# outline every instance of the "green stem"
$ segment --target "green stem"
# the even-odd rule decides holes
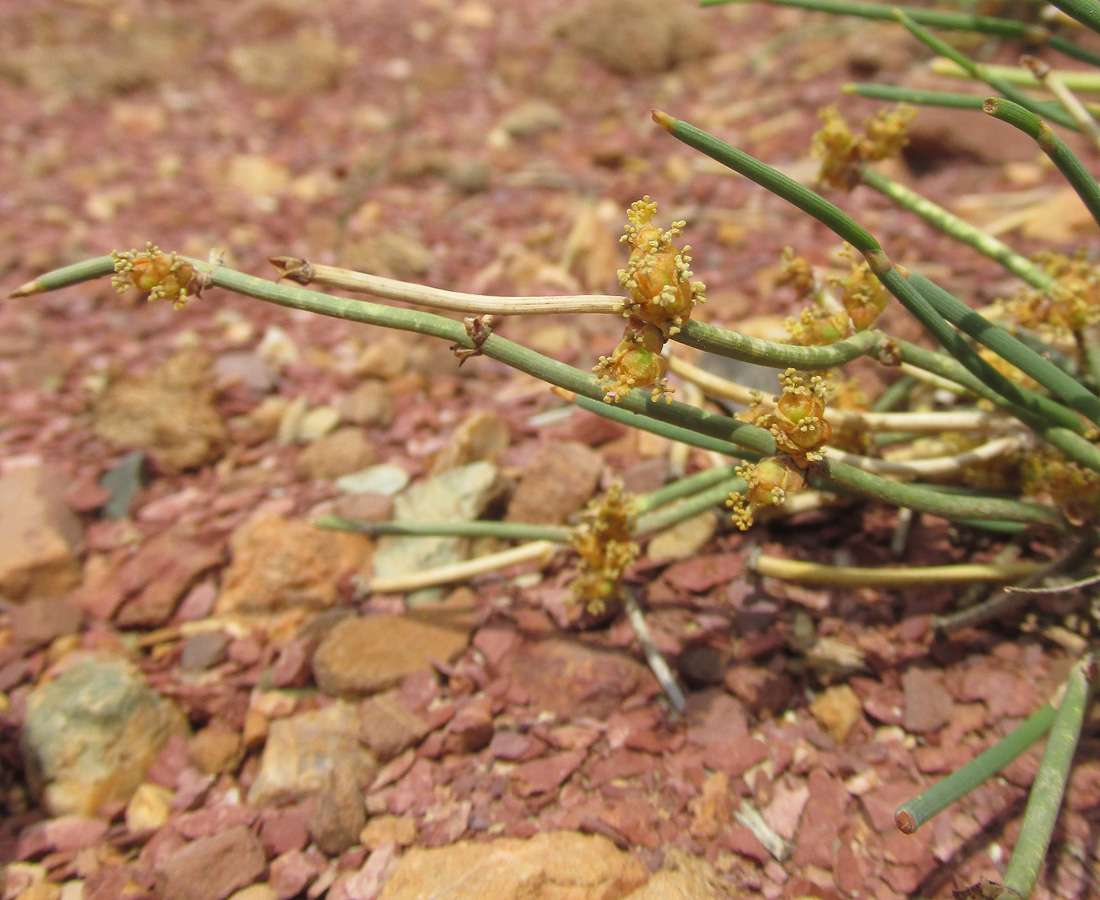
[[[1068,56],[1100,67],[1100,55],[1050,32],[1047,28],[1007,19],[910,7],[901,7],[904,13],[918,23],[947,30],[973,31],[993,36],[1021,39],[1040,45],[1050,46]],[[894,21],[894,11],[899,8],[895,5],[843,0],[769,0],[772,4],[840,15],[849,15],[871,20]],[[702,0],[702,6],[714,6],[746,0]]]
[[[641,515],[727,480],[735,477],[735,470],[739,464],[732,464],[705,469],[672,482],[637,498],[637,513]]]
[[[1100,4],[1092,0],[1050,0],[1051,4],[1072,18],[1086,26],[1095,33],[1100,33]]]
[[[334,296],[269,281],[217,266],[210,273],[210,283],[235,292],[288,307],[342,319],[435,336],[474,350],[474,345],[463,324],[440,316],[415,310],[390,307],[361,300]],[[766,456],[775,453],[774,440],[768,431],[725,416],[709,413],[683,403],[653,401],[648,391],[635,389],[620,402],[621,409],[736,443]],[[483,354],[549,383],[601,403],[605,392],[591,374],[552,359],[491,333],[479,347]],[[208,270],[212,267],[189,260],[193,264]]]
[[[746,487],[745,480],[735,477],[721,482],[677,503],[643,515],[638,518],[635,532],[639,537],[665,530],[670,527],[716,506],[724,504],[731,492],[743,492]]]
[[[1073,411],[1035,392],[1020,386],[985,362],[960,334],[956,332],[929,301],[922,291],[918,291],[914,283],[916,275],[903,276],[882,253],[869,258],[873,270],[883,284],[956,360],[976,378],[1018,407],[1026,411],[1029,423],[1041,419],[1060,427],[1076,431],[1082,430],[1081,424]]]
[[[904,375],[887,387],[872,404],[871,409],[875,412],[888,412],[894,410],[904,401],[917,385],[918,381],[910,375]]]
[[[899,807],[895,814],[896,825],[903,833],[912,834],[923,824],[1007,766],[1044,736],[1050,729],[1055,717],[1055,709],[1048,702],[1005,737],[963,766]]]
[[[1087,657],[1076,664],[1068,677],[1064,694],[1051,726],[1046,748],[1030,791],[1019,836],[1003,880],[1003,887],[1025,900],[1032,895],[1046,856],[1079,739],[1090,692],[1090,677],[1093,665],[1091,657]]]
[[[10,297],[15,298],[56,290],[73,285],[113,274],[115,270],[115,259],[110,256],[101,256],[56,269],[41,275],[11,292]]]
[[[912,89],[898,86],[864,83],[849,83],[842,87],[842,92],[897,103],[907,103],[919,106],[938,107],[982,111],[985,95],[970,94]],[[1036,101],[1035,105],[1045,116],[1050,110],[1058,108],[1058,104],[1050,101]]]
[[[1100,387],[1100,338],[1095,327],[1089,327],[1082,331],[1075,332],[1075,338],[1082,358],[1094,384]]]
[[[827,455],[811,468],[809,482],[816,488],[833,491],[842,490],[852,491],[899,506],[949,519],[977,519],[986,518],[1000,521],[1050,525],[1060,529],[1066,526],[1059,511],[1043,504],[1006,498],[945,493],[924,485],[896,482],[864,471],[848,464],[829,459]]]
[[[418,310],[392,307],[359,299],[335,296],[282,283],[277,283],[199,260],[185,259],[198,270],[206,274],[207,284],[278,305],[340,319],[433,336],[469,349],[476,349],[463,324],[447,318]],[[648,391],[635,389],[617,405],[621,411],[655,419],[666,425],[718,439],[728,451],[730,442],[765,456],[776,453],[774,440],[768,431],[732,418],[707,412],[683,403],[652,400]],[[489,334],[480,347],[481,353],[537,378],[594,401],[601,402],[605,392],[590,373],[559,362],[494,334]],[[47,273],[29,284],[48,285],[37,290],[54,290],[105,275],[114,271],[110,256]]]
[[[1016,384],[985,362],[893,265],[873,236],[838,207],[789,177],[696,127],[655,110],[653,119],[677,139],[743,175],[815,218],[863,254],[879,280],[967,370],[1016,405],[1028,411],[1034,419],[1041,418],[1061,427],[1080,431],[1081,426],[1075,414],[1065,407]]]
[[[1015,86],[1038,89],[1043,89],[1043,83],[1030,69],[1019,66],[992,64],[983,64],[982,68],[987,73]],[[1057,78],[1067,88],[1076,92],[1089,93],[1100,93],[1100,74],[1094,72],[1060,69],[1051,70],[1050,74]],[[962,67],[946,64],[940,65],[934,62],[932,66],[933,74],[949,77],[962,78],[970,78],[970,74]]]
[[[617,405],[594,400],[583,396],[577,396],[575,405],[586,410],[637,429],[649,432],[668,439],[734,458],[756,461],[763,455],[773,455],[775,451],[774,442],[770,451],[754,453],[722,438],[699,433],[688,428],[656,420],[645,415],[624,409]]]
[[[690,319],[673,339],[688,346],[728,358],[775,368],[793,367],[805,371],[818,370],[838,366],[866,354],[881,342],[883,335],[876,331],[864,331],[830,345],[822,346],[800,346],[769,341],[718,328]]]
[[[860,170],[861,180],[871,188],[892,199],[902,207],[916,214],[954,239],[967,245],[995,261],[1030,285],[1040,290],[1047,290],[1055,284],[1054,279],[1041,268],[997,239],[922,196],[909,188],[865,165]]]
[[[402,522],[396,521],[368,522],[353,520],[333,515],[323,515],[314,520],[315,527],[333,530],[349,531],[370,535],[422,536],[441,537],[488,537],[519,541],[534,541],[543,540],[564,544],[569,542],[570,531],[567,527],[545,526],[488,520],[479,520],[463,522]]]
[[[1005,99],[991,97],[984,100],[983,109],[986,113],[1015,127],[1032,137],[1060,171],[1087,207],[1094,220],[1100,223],[1100,186],[1076,156],[1043,120],[1021,105]]]
[[[921,296],[925,298],[938,315],[1034,379],[1069,407],[1100,426],[1100,398],[1048,360],[1029,348],[1016,338],[966,305],[945,290],[918,273],[912,271],[908,280]]]
[[[935,52],[949,59],[977,80],[982,81],[1009,99],[1037,114],[1042,114],[1058,124],[1075,131],[1079,131],[1080,127],[1068,113],[1060,107],[1043,107],[1020,89],[980,67],[963,54],[924,28],[911,17],[899,10],[895,14],[896,19],[916,38],[927,45]]]
[[[782,173],[700,129],[655,109],[652,113],[654,121],[680,141],[755,182],[819,221],[862,253],[881,251],[881,247],[872,235],[841,209],[815,192]]]

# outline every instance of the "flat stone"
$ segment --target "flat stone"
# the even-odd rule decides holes
[[[314,676],[321,690],[333,696],[365,696],[395,687],[407,676],[436,662],[448,663],[468,646],[470,628],[442,623],[436,623],[408,615],[387,615],[347,618],[333,627],[318,647],[313,659]]]
[[[607,70],[625,75],[638,75],[667,71],[684,62],[702,57],[714,49],[714,33],[709,22],[698,14],[698,10],[673,8],[660,0],[592,0],[559,21],[556,31],[575,49],[590,57]]]
[[[141,451],[132,451],[124,456],[122,460],[104,474],[98,485],[109,492],[110,497],[102,509],[102,516],[109,520],[121,520],[130,516],[133,497],[143,485],[146,455]]]
[[[480,461],[453,469],[413,485],[395,498],[394,520],[401,522],[462,522],[476,520],[501,493],[503,486],[498,468],[489,462]],[[452,537],[387,537],[379,539],[373,558],[374,576],[379,578],[407,575],[461,561],[469,557],[471,542],[467,539]],[[439,596],[438,589],[427,592],[417,592],[422,598]]]
[[[947,725],[951,720],[954,709],[954,701],[942,684],[942,680],[932,673],[924,669],[914,667],[907,670],[902,677],[904,715],[903,724],[906,730],[911,733],[925,733],[937,731]]]
[[[221,720],[215,719],[191,738],[188,747],[188,759],[201,771],[208,774],[233,773],[242,760],[245,750],[238,731],[230,727]]]
[[[345,397],[341,405],[341,413],[345,420],[361,426],[387,428],[393,423],[395,412],[395,403],[392,395],[383,381],[369,380],[361,384]]]
[[[228,656],[229,636],[223,632],[208,631],[192,635],[185,639],[183,643],[180,658],[181,669],[188,672],[195,672],[204,670],[220,664],[226,660]]]
[[[333,856],[338,855],[358,843],[359,835],[366,823],[366,816],[363,795],[354,771],[342,765],[336,765],[316,795],[307,821],[307,829],[314,843],[325,853]]]
[[[337,429],[317,439],[302,451],[297,458],[296,467],[299,476],[307,480],[329,481],[360,471],[377,463],[379,459],[379,451],[372,441],[366,436],[361,428],[352,426]]]
[[[122,605],[115,615],[115,622],[122,628],[148,627],[153,628],[162,626],[169,620],[183,596],[194,582],[205,572],[221,561],[222,553],[220,546],[203,544],[174,530],[156,536],[143,545],[136,555],[124,564],[117,579],[121,589],[131,596]]]
[[[143,783],[137,788],[127,804],[124,819],[129,833],[140,833],[159,829],[169,818],[174,792],[165,787],[150,783]]]
[[[643,866],[602,835],[583,835],[572,832],[559,831],[535,835],[528,839],[502,839],[486,843],[465,841],[435,849],[412,848],[399,861],[380,896],[380,900],[421,900],[426,897],[454,900],[598,900],[620,900],[645,883],[646,875]]]
[[[556,789],[578,769],[586,757],[586,750],[571,750],[549,755],[517,766],[510,774],[517,787],[517,791],[522,797],[545,793]]]
[[[720,585],[729,583],[739,576],[742,570],[742,556],[733,552],[700,556],[695,556],[675,564],[665,571],[663,575],[664,579],[682,590],[697,593],[702,593]]]
[[[403,467],[390,463],[384,463],[368,467],[358,472],[336,479],[336,487],[345,494],[379,494],[389,497],[397,494],[405,488],[409,481],[409,476]]]
[[[716,744],[728,745],[745,739],[748,734],[748,718],[744,706],[739,700],[720,690],[711,689],[691,695],[685,713],[687,724],[687,738],[691,743],[704,747]]]
[[[138,670],[125,660],[112,658],[81,660],[56,679],[36,689],[28,697],[22,744],[31,789],[51,814],[94,815],[121,811],[172,734],[183,734],[187,725],[173,705],[148,687]]]
[[[321,709],[301,713],[271,723],[257,775],[248,793],[248,802],[255,806],[277,805],[297,801],[314,794],[326,787],[336,767],[346,768],[354,773],[356,783],[365,783],[373,772],[374,762],[358,740],[360,722],[355,708],[346,703],[338,702]]]
[[[158,892],[164,900],[225,900],[237,890],[253,883],[264,873],[266,862],[261,844],[247,827],[239,825],[226,830],[191,842],[159,862],[154,869]]]
[[[80,520],[65,503],[63,483],[58,475],[41,466],[20,466],[8,470],[0,479],[0,509],[7,511],[0,518],[0,593],[10,600],[19,601],[35,597],[54,597],[63,595],[78,582],[80,571],[75,552],[82,537]]]
[[[230,539],[231,563],[223,575],[223,587],[215,607],[219,614],[234,612],[273,612],[295,607],[322,609],[334,606],[338,601],[337,582],[343,577],[364,567],[371,543],[361,535],[316,529],[306,521],[261,514],[247,521],[235,530]]]
[[[59,637],[74,634],[79,630],[83,617],[81,611],[63,600],[43,597],[12,607],[9,613],[13,639],[16,644],[28,650],[33,650],[47,645]]]
[[[605,720],[625,699],[639,690],[656,686],[656,681],[649,669],[625,654],[593,649],[570,640],[550,639],[533,643],[510,666],[510,676],[514,685],[530,696],[530,704],[539,711],[546,710],[570,719],[587,716]]]
[[[431,471],[433,475],[483,460],[492,461],[509,446],[509,431],[505,422],[494,410],[482,409],[471,413],[459,424],[444,447],[434,459]]]
[[[842,743],[854,727],[863,717],[863,708],[858,696],[850,686],[844,684],[830,687],[817,696],[810,704],[810,712],[820,724],[838,743]]]
[[[399,698],[397,691],[374,695],[359,706],[361,725],[359,735],[360,739],[380,762],[387,762],[418,742],[430,731],[430,725],[411,710]]]
[[[522,474],[509,505],[506,517],[508,521],[541,524],[563,524],[574,513],[583,508],[596,491],[604,465],[603,457],[591,448],[577,441],[552,441],[543,445]]]
[[[360,834],[360,842],[369,850],[374,850],[386,844],[395,844],[399,846],[407,846],[413,843],[417,835],[417,826],[414,818],[407,816],[400,816],[386,814],[372,817],[368,822]]]
[[[715,534],[717,527],[717,518],[713,511],[708,510],[676,524],[670,528],[655,535],[646,547],[646,557],[656,561],[689,559],[699,553]]]

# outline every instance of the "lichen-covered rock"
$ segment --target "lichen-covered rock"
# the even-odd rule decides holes
[[[176,708],[147,685],[139,670],[122,658],[81,660],[56,679],[35,689],[28,697],[22,747],[32,790],[51,814],[107,815],[122,809],[143,780],[148,768],[172,735],[186,732],[186,723]]]

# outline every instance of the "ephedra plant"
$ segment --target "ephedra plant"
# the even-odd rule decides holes
[[[115,253],[44,274],[12,293],[24,297],[112,274],[120,290],[135,289],[181,306],[216,288],[316,314],[439,337],[463,360],[483,354],[545,381],[582,408],[729,458],[730,464],[686,476],[648,495],[631,498],[616,488],[593,503],[573,528],[488,522],[423,526],[390,522],[368,526],[329,517],[318,525],[394,534],[483,534],[529,542],[512,551],[420,579],[469,577],[484,567],[544,556],[547,546],[570,546],[580,559],[573,593],[595,617],[625,607],[641,637],[645,624],[622,577],[637,556],[637,540],[714,506],[726,506],[737,527],[747,530],[762,513],[796,507],[800,497],[860,497],[1008,535],[1034,529],[1060,538],[1067,551],[1047,565],[1007,564],[868,570],[822,566],[762,557],[753,564],[760,574],[842,585],[908,585],[938,581],[1014,581],[1014,587],[938,623],[944,630],[974,623],[1042,591],[1087,588],[1100,508],[1100,280],[1091,255],[1026,257],[874,169],[874,163],[902,149],[911,107],[874,115],[856,132],[835,111],[826,111],[813,149],[822,161],[821,187],[836,191],[866,185],[1007,269],[1023,283],[1017,295],[982,313],[920,273],[919,266],[900,267],[869,231],[820,194],[693,125],[656,110],[652,119],[673,137],[720,162],[828,226],[845,245],[851,268],[845,277],[821,280],[808,262],[788,252],[785,276],[808,301],[804,311],[789,323],[790,341],[773,343],[700,321],[704,287],[694,279],[688,247],[678,245],[687,223],[658,224],[656,204],[645,196],[628,210],[620,296],[484,297],[415,285],[282,256],[271,257],[278,280],[264,280],[214,262],[186,259],[154,247]],[[983,70],[926,29],[953,29],[1036,42],[1095,66],[1100,56],[1047,27],[1012,20],[836,0],[774,0],[787,6],[879,19],[894,18],[963,73],[989,84],[996,96],[907,91],[876,85],[853,86],[857,93],[909,103],[976,108],[1033,137],[1100,223],[1100,186],[1051,125],[1082,132],[1100,143],[1100,127],[1056,72],[1035,60],[1007,75]],[[1047,744],[1004,884],[976,886],[982,896],[1030,897],[1041,871],[1095,678],[1091,654],[1076,663],[1062,691],[1002,741],[897,812],[898,827],[909,833],[1047,735]],[[494,315],[611,314],[626,319],[622,340],[587,371],[558,362],[492,332]],[[776,370],[778,393],[773,398],[717,377],[670,352],[675,344]],[[901,372],[890,388],[864,409],[841,397],[841,367],[863,356]],[[898,302],[925,327],[935,349],[898,339],[876,328],[879,313]],[[671,374],[748,408],[735,417],[676,400],[666,377]],[[956,452],[902,460],[882,458],[891,436],[938,435]],[[911,397],[929,383],[959,398],[949,410],[911,411]],[[1084,27],[1100,32],[1100,2],[1061,0],[1056,4]],[[658,654],[646,647],[675,705],[683,700]],[[412,304],[412,309],[327,293],[326,287]],[[1016,85],[1026,79],[1049,92],[1040,100]],[[1044,585],[1053,574],[1082,580],[1056,589]],[[463,321],[425,309],[462,313]]]

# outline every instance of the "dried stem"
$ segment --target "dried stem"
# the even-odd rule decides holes
[[[623,593],[625,614],[632,630],[642,649],[649,666],[665,694],[671,706],[677,714],[682,714],[686,703],[685,698],[668,663],[655,645],[633,591],[628,587],[624,587]]]
[[[770,556],[758,555],[750,559],[750,568],[758,575],[786,580],[832,586],[855,587],[902,588],[914,585],[951,584],[978,582],[1004,582],[1034,574],[1041,566],[1035,563],[1020,562],[888,568],[836,566]]]
[[[866,431],[937,433],[948,431],[989,433],[1019,432],[1024,428],[1018,421],[1003,415],[976,410],[937,412],[918,412],[880,413],[839,409],[830,407],[828,414],[830,424],[857,427]],[[763,409],[775,408],[775,399],[761,396],[759,391],[727,380],[674,356],[669,361],[670,371],[700,386],[707,395],[724,399],[748,406],[758,397]]]
[[[627,303],[624,297],[605,295],[549,296],[489,296],[444,290],[336,267],[311,263],[303,259],[291,257],[272,257],[268,259],[275,267],[280,276],[303,285],[317,285],[371,295],[385,299],[404,302],[423,308],[438,309],[475,315],[541,315],[561,313],[590,313],[622,315]]]
[[[523,563],[534,562],[540,566],[546,564],[561,547],[549,541],[534,541],[500,552],[486,555],[470,560],[410,574],[370,579],[369,586],[371,592],[379,594],[403,593],[424,588],[465,581],[484,574]]]
[[[1035,57],[1025,56],[1022,59],[1023,64],[1035,77],[1058,101],[1080,127],[1082,131],[1092,139],[1094,144],[1100,149],[1100,126],[1085,106],[1072,92],[1063,79],[1052,70],[1049,65]]]

